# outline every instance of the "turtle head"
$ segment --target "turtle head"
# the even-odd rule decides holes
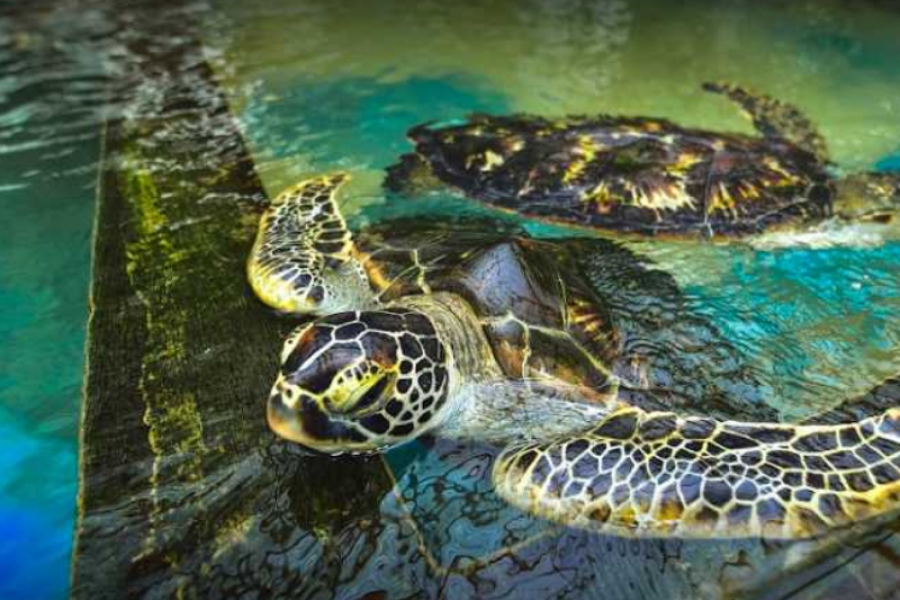
[[[849,220],[870,221],[878,223],[887,223],[896,222],[900,207],[900,173],[884,172],[882,173],[858,173],[849,175],[837,181],[837,196],[835,202],[835,212],[840,216]]]
[[[267,413],[270,427],[280,436],[317,451],[332,454],[373,452],[411,440],[441,423],[450,389],[447,353],[430,319],[417,311],[392,308],[378,311],[340,313],[316,320],[293,333],[284,344],[280,373],[269,397]]]

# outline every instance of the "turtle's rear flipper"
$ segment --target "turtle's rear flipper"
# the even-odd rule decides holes
[[[497,460],[494,473],[498,494],[528,512],[562,523],[616,534],[649,537],[715,538],[763,537],[777,539],[809,538],[870,518],[888,515],[900,507],[900,408],[850,424],[833,426],[727,422],[704,418],[680,418],[674,414],[627,408],[614,412],[594,427],[577,435],[562,436],[551,442],[519,445],[503,453]]]
[[[725,82],[708,82],[703,84],[703,90],[724,95],[740,106],[742,110],[752,121],[757,130],[767,137],[786,140],[815,155],[823,162],[829,162],[827,147],[824,139],[810,120],[802,112],[792,105],[765,95],[755,93],[739,86]]]

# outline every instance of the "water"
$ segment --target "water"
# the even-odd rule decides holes
[[[0,424],[3,443],[0,453],[0,597],[63,597],[68,586],[68,571],[77,484],[77,440],[92,223],[100,115],[103,105],[103,65],[90,37],[104,32],[88,14],[75,21],[36,2],[21,12],[10,7],[0,8],[0,220],[4,225],[0,243]]]
[[[204,41],[270,194],[311,173],[343,169],[355,174],[345,207],[357,227],[394,209],[379,187],[384,168],[410,147],[402,135],[409,126],[426,120],[458,118],[474,111],[556,114],[601,112],[663,116],[687,125],[750,133],[751,128],[727,102],[698,90],[704,80],[728,79],[794,102],[820,126],[839,170],[900,169],[900,36],[900,13],[888,3],[839,1],[781,3],[773,2],[529,1],[513,3],[379,2],[273,2],[263,7],[235,1],[190,5],[203,21]],[[103,118],[119,108],[105,93],[127,57],[127,32],[111,7],[48,2],[0,8],[0,221],[6,225],[0,243],[0,433],[5,443],[0,451],[0,597],[62,597],[66,593],[77,474],[77,433],[99,132]],[[886,233],[850,230],[835,247],[822,249],[645,242],[633,246],[673,273],[697,310],[709,316],[748,357],[768,390],[768,400],[790,419],[822,410],[900,371],[900,243]],[[449,483],[464,491],[481,460],[441,446],[434,451],[455,456],[463,466]],[[470,204],[447,195],[418,201],[450,211],[474,210]],[[441,522],[433,499],[416,499],[419,520]],[[401,452],[388,459],[409,478],[416,474],[415,458]],[[439,526],[425,532],[428,544],[452,557]],[[499,541],[471,536],[479,551]],[[560,231],[535,226],[537,234],[560,235]],[[425,210],[413,202],[408,211]]]
[[[899,63],[891,58],[900,48],[897,14],[872,5],[859,6],[849,2],[753,3],[736,1],[712,4],[696,1],[665,7],[654,1],[534,2],[473,4],[451,8],[437,2],[422,2],[408,14],[402,2],[305,3],[302,7],[249,8],[233,1],[216,5],[228,19],[214,45],[224,53],[222,73],[243,122],[265,184],[274,192],[312,172],[341,168],[355,173],[360,204],[382,204],[381,170],[410,148],[402,135],[411,123],[459,118],[471,112],[528,112],[550,115],[598,112],[660,116],[697,127],[753,133],[750,123],[727,101],[699,90],[704,81],[728,79],[793,102],[819,126],[840,173],[891,168],[900,153]],[[900,370],[896,232],[851,227],[828,235],[767,237],[750,247],[639,242],[634,246],[673,273],[700,309],[725,330],[734,343],[756,358],[759,374],[771,390],[771,400],[788,418],[812,414],[863,391]],[[468,209],[447,199],[448,211]],[[807,247],[837,246],[814,252]]]

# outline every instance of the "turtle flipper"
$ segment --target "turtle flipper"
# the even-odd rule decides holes
[[[345,173],[335,173],[306,180],[285,190],[274,200],[261,219],[257,236],[247,264],[248,279],[254,291],[263,302],[281,311],[293,313],[325,313],[343,309],[358,308],[358,296],[366,291],[365,276],[354,258],[351,235],[335,200],[336,193],[349,178]],[[329,274],[350,276],[336,286],[330,279]]]
[[[824,163],[829,162],[827,146],[823,137],[812,123],[802,112],[792,105],[765,95],[755,93],[739,86],[725,82],[708,82],[703,84],[703,90],[724,95],[741,107],[742,111],[751,119],[756,129],[766,137],[786,140],[813,154]]]
[[[495,463],[494,474],[498,494],[524,510],[566,524],[616,533],[648,537],[725,538],[737,537],[808,538],[900,507],[900,408],[852,424],[832,426],[744,423],[698,418],[680,418],[673,414],[628,408],[618,410],[587,431],[548,442],[519,445],[504,452]]]

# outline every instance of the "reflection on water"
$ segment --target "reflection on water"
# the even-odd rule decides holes
[[[886,595],[898,579],[895,538],[833,538],[819,545],[623,540],[555,527],[509,508],[490,491],[491,448],[434,439],[372,460],[310,458],[271,437],[262,424],[260,404],[273,371],[278,336],[288,327],[243,298],[242,249],[252,235],[254,194],[213,191],[217,178],[191,180],[192,167],[229,162],[233,148],[223,141],[220,153],[190,141],[219,134],[220,121],[199,118],[169,129],[145,124],[180,107],[165,102],[167,85],[200,93],[176,74],[196,68],[200,56],[148,77],[121,96],[107,85],[131,72],[154,38],[177,51],[185,20],[198,19],[205,44],[269,194],[309,173],[342,168],[356,174],[346,207],[355,228],[391,215],[485,212],[445,193],[399,205],[381,192],[382,169],[408,148],[402,132],[418,122],[458,118],[472,111],[658,115],[688,125],[751,132],[730,104],[698,91],[701,81],[726,78],[792,101],[820,125],[840,171],[897,168],[900,145],[897,93],[900,15],[890,2],[662,2],[643,0],[465,3],[388,1],[250,3],[221,0],[141,13],[96,3],[32,2],[0,12],[0,219],[8,225],[0,241],[0,361],[0,415],[3,437],[0,494],[0,595],[61,596],[65,586],[75,479],[74,459],[90,230],[101,123],[108,114],[137,118],[129,101],[138,96],[146,144],[160,152],[136,170],[197,194],[203,209],[163,226],[169,204],[144,204],[148,239],[163,246],[131,247],[130,259],[149,266],[132,281],[141,291],[186,290],[155,268],[153,249],[196,239],[195,232],[223,233],[225,254],[183,245],[182,262],[201,256],[217,265],[217,308],[260,335],[235,342],[224,324],[218,344],[200,348],[193,314],[176,314],[149,344],[184,343],[210,374],[246,370],[246,381],[193,390],[190,400],[166,398],[144,371],[141,409],[131,413],[126,395],[103,414],[106,423],[123,423],[124,437],[102,440],[119,461],[117,469],[100,470],[83,534],[82,593],[127,589],[135,596],[253,596],[261,587],[276,595],[304,597],[707,597],[769,583],[776,572],[803,571],[803,576],[767,589],[777,598],[807,583],[805,597]],[[692,312],[742,353],[764,399],[789,419],[822,410],[900,370],[900,279],[896,275],[900,244],[880,237],[863,247],[775,249],[641,242],[631,246],[674,275]],[[172,375],[164,352],[147,367],[153,374]],[[530,223],[534,235],[561,236],[567,231]],[[169,144],[190,158],[172,162],[163,156]]]
[[[701,309],[724,328],[733,342],[758,359],[757,369],[773,389],[773,401],[790,417],[819,411],[865,391],[874,383],[897,373],[900,358],[897,343],[900,338],[900,282],[896,275],[900,245],[894,241],[874,248],[784,249],[769,252],[743,248],[705,248],[695,252],[676,246],[659,246],[648,250],[652,256],[673,266],[674,274],[687,292],[694,295]]]

